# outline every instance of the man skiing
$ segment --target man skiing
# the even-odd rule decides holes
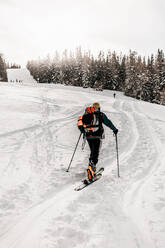
[[[118,131],[118,130],[103,112],[100,111],[100,104],[96,102],[91,107],[87,107],[83,116],[79,116],[77,125],[79,129],[87,139],[90,149],[90,153],[88,169],[87,168],[88,177],[89,181],[93,181],[95,177],[96,173],[96,165],[98,161],[99,151],[101,141],[104,137],[104,131],[102,123],[103,124],[104,124],[113,130],[114,134],[117,135]]]

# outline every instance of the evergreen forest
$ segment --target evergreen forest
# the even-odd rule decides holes
[[[43,59],[28,61],[27,67],[32,75],[37,81],[39,83],[50,83],[70,85],[84,87],[90,87],[100,91],[105,89],[119,91],[123,91],[125,95],[153,103],[161,104],[165,105],[165,60],[163,51],[159,49],[158,50],[156,55],[152,55],[146,59],[146,58],[139,55],[134,51],[130,51],[128,55],[118,54],[115,51],[111,53],[109,50],[106,55],[104,52],[100,51],[97,57],[93,56],[90,51],[86,52],[82,52],[81,46],[73,53],[65,50],[61,56],[56,52],[54,57],[51,60],[49,56]]]

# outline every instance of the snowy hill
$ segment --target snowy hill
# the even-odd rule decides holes
[[[113,98],[113,92],[108,91],[98,92],[82,88],[58,85],[37,87],[37,86],[20,86],[13,84],[0,84],[1,95],[0,100],[0,180],[0,248],[7,248],[101,248],[165,248],[165,127],[165,107],[131,99],[117,92],[116,99]],[[106,137],[101,148],[98,168],[104,166],[105,170],[101,179],[78,193],[74,189],[86,175],[86,170],[88,162],[89,150],[87,143],[83,152],[81,148],[82,140],[80,142],[68,174],[66,171],[79,136],[79,132],[76,126],[77,116],[83,113],[85,106],[96,101],[100,102],[102,109],[118,128],[119,155],[121,179],[117,177],[115,139],[111,130],[105,127],[105,133]]]
[[[29,71],[30,70],[25,69],[27,68],[22,68],[20,69],[7,69],[7,72],[8,82],[13,83],[13,82],[18,83],[22,83],[27,84],[25,83],[32,84],[36,83],[36,82],[31,75]]]

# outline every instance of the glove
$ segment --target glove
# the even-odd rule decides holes
[[[78,126],[79,129],[81,133],[84,133],[85,131],[83,126]]]
[[[118,129],[114,129],[116,130],[113,130],[113,132],[116,136],[118,132]]]

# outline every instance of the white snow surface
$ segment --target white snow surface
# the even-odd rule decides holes
[[[116,248],[165,248],[165,107],[140,101],[127,97],[117,91],[115,100],[111,91],[96,92],[91,89],[59,85],[36,85],[32,86],[4,83],[0,83],[0,205],[0,248]],[[105,170],[101,179],[78,193],[74,189],[86,176],[86,171],[88,163],[89,152],[88,143],[82,152],[82,139],[80,142],[71,165],[69,172],[66,172],[79,136],[79,131],[76,125],[77,117],[83,113],[86,106],[99,101],[103,110],[119,130],[118,137],[120,172],[121,178],[117,177],[116,151],[115,140],[112,130],[105,126],[105,133],[106,137],[103,141],[97,168],[104,166]]]

